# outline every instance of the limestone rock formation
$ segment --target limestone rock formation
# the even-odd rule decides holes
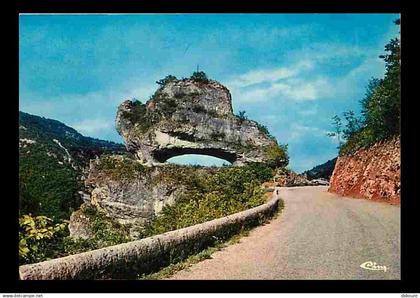
[[[216,81],[201,82],[188,79],[169,81],[159,88],[149,101],[144,104],[139,102],[125,101],[119,106],[116,121],[116,128],[125,141],[128,151],[133,152],[142,163],[149,165],[159,164],[174,156],[186,154],[200,154],[209,155],[224,159],[235,165],[241,165],[251,162],[274,162],[278,165],[287,164],[287,159],[277,156],[273,156],[273,148],[277,148],[277,143],[262,127],[253,121],[235,116],[232,109],[231,96],[229,90]]]
[[[110,219],[124,225],[128,225],[130,229],[130,234],[134,239],[142,227],[167,204],[173,204],[180,195],[188,190],[191,177],[202,171],[212,172],[218,170],[214,168],[199,168],[170,164],[153,167],[145,166],[135,159],[121,155],[112,155],[110,156],[103,156],[95,160],[91,160],[89,174],[85,182],[87,188],[91,190],[90,200],[87,204],[102,212]],[[69,225],[70,235],[74,237],[89,238],[93,235],[89,227],[89,219],[81,208],[72,214]]]
[[[361,149],[351,155],[340,156],[337,161],[333,174],[331,178],[329,191],[337,193],[344,196],[350,196],[375,200],[379,200],[397,204],[400,202],[400,139],[397,137],[390,140],[378,143],[368,148]]]
[[[284,166],[288,163],[287,153],[268,132],[266,128],[253,121],[235,116],[232,110],[231,95],[227,88],[214,81],[201,81],[184,79],[165,82],[145,105],[139,102],[125,101],[119,106],[116,119],[116,128],[123,138],[129,152],[124,155],[102,156],[90,162],[89,174],[85,182],[86,186],[90,191],[90,199],[86,203],[100,211],[113,221],[129,226],[131,235],[134,239],[138,231],[154,216],[160,212],[165,205],[172,204],[184,193],[190,190],[191,179],[201,171],[212,173],[218,169],[212,168],[198,168],[167,164],[163,164],[166,160],[174,156],[185,154],[203,154],[222,158],[238,166],[254,162],[261,162],[273,167]],[[91,234],[89,228],[89,220],[81,210],[77,210],[72,216],[69,228],[72,237],[90,238]]]

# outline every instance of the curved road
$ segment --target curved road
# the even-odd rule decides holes
[[[379,202],[341,197],[327,192],[327,188],[323,186],[309,187],[279,188],[279,195],[284,201],[285,207],[278,217],[267,224],[254,229],[238,243],[227,247],[213,254],[211,259],[205,260],[175,274],[171,279],[400,279],[400,208]],[[386,270],[367,270],[359,266],[368,261],[374,262],[379,266],[386,266]]]

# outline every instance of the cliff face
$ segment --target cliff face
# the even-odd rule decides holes
[[[337,160],[333,174],[330,181],[329,191],[345,196],[385,201],[394,204],[399,204],[400,200],[400,138],[395,138],[388,141],[378,143],[368,148],[359,150],[352,155],[348,156],[340,156]]]
[[[90,168],[88,177],[85,182],[87,188],[91,190],[89,205],[103,212],[108,217],[119,223],[130,227],[130,235],[136,236],[136,231],[155,215],[160,212],[165,205],[173,204],[178,196],[190,190],[191,177],[205,171],[210,172],[216,170],[211,168],[195,168],[184,166],[167,164],[156,167],[148,167],[143,165],[136,160],[126,156],[110,155],[112,156],[103,156],[90,162]],[[87,238],[92,234],[87,227],[88,223],[82,209],[73,213],[69,226],[71,236]]]
[[[144,165],[155,165],[161,163],[174,156],[185,154],[201,154],[215,156],[226,160],[236,165],[241,165],[251,162],[266,162],[270,160],[270,153],[277,145],[275,141],[253,121],[245,119],[241,119],[233,114],[230,91],[216,81],[200,82],[185,79],[172,81],[159,88],[149,101],[145,104],[138,102],[126,101],[121,104],[117,112],[116,125],[118,131],[122,136],[129,151],[135,153],[137,157]]]

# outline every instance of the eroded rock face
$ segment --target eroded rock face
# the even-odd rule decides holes
[[[360,149],[352,155],[346,156],[340,156],[337,161],[330,183],[329,191],[337,193],[341,195],[385,201],[392,203],[399,204],[400,200],[400,137],[388,141],[378,143],[366,149]]]
[[[135,153],[137,157],[143,164],[154,165],[162,163],[174,156],[185,154],[200,154],[209,155],[224,159],[235,165],[241,165],[251,162],[267,162],[271,158],[268,152],[271,147],[277,146],[276,142],[253,121],[241,119],[233,114],[230,91],[216,81],[210,81],[206,83],[183,79],[169,82],[157,90],[153,96],[145,105],[138,102],[124,101],[119,107],[116,119],[116,126],[118,131],[122,136],[129,151]],[[288,163],[284,159],[278,163]]]
[[[89,174],[85,182],[87,188],[91,189],[90,201],[85,203],[104,213],[109,219],[130,227],[130,235],[135,239],[138,232],[152,217],[160,212],[164,206],[173,204],[178,196],[187,191],[187,186],[192,176],[196,175],[201,171],[216,171],[216,168],[195,168],[184,166],[167,164],[156,167],[148,167],[141,164],[138,160],[123,155],[113,155],[91,160]],[[89,219],[81,208],[72,214],[69,226],[71,237],[91,238],[93,234],[89,227]]]

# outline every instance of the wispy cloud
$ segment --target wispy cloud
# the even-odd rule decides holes
[[[294,142],[303,138],[307,135],[309,134],[313,136],[325,136],[327,132],[323,129],[317,127],[304,125],[297,123],[293,123],[290,127],[290,132],[289,139],[287,140]]]
[[[71,126],[77,130],[81,133],[87,135],[98,136],[104,131],[108,130],[113,127],[113,123],[108,120],[110,119],[103,119],[97,118],[99,119],[86,119],[80,122],[71,124]]]
[[[135,98],[144,102],[153,94],[156,89],[155,84],[146,84],[136,81],[132,81],[122,85],[111,88],[101,91],[76,94],[64,94],[59,96],[47,97],[34,93],[29,93],[21,92],[19,106],[20,110],[33,114],[45,117],[59,120],[74,128],[84,135],[100,138],[104,138],[116,141],[121,140],[115,129],[115,115],[118,105],[125,100]]]
[[[233,80],[229,82],[229,85],[236,87],[245,87],[256,84],[263,83],[271,83],[297,76],[301,72],[305,70],[309,70],[313,68],[313,64],[309,61],[302,61],[295,65],[287,67],[282,67],[274,69],[264,69],[252,70],[244,74],[238,76],[238,78]]]
[[[227,82],[227,86],[231,89],[232,93],[237,101],[245,103],[255,103],[266,102],[276,98],[298,101],[313,100],[318,99],[328,88],[329,82],[325,77],[317,76],[308,78],[306,74],[314,68],[314,64],[309,61],[303,61],[296,64],[285,67],[281,67],[276,69],[261,70],[254,70],[238,76],[238,78]]]

